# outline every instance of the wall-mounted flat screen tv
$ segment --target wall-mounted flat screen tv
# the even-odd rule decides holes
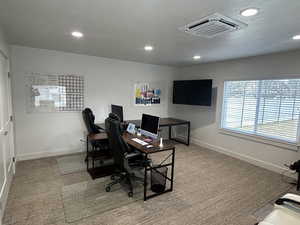
[[[212,80],[210,79],[205,79],[203,80],[180,80],[174,81],[173,88],[173,104],[198,105],[203,106],[211,106],[212,90]]]

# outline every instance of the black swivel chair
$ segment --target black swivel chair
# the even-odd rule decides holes
[[[115,169],[116,173],[112,176],[112,180],[113,180],[110,184],[106,185],[106,191],[110,192],[112,186],[123,181],[124,181],[128,184],[129,188],[128,196],[131,197],[133,196],[133,188],[132,181],[135,180],[139,181],[143,181],[143,174],[142,170],[144,169],[144,165],[151,162],[145,160],[143,155],[139,152],[133,152],[123,139],[122,135],[122,131],[120,122],[115,114],[110,113],[108,118],[105,121],[106,130],[108,137],[109,143],[112,153],[114,161]]]
[[[95,124],[95,117],[91,109],[89,108],[85,108],[82,112],[83,119],[86,127],[89,134],[96,134],[101,132],[105,132],[103,131],[105,130]]]
[[[94,134],[98,134],[106,131],[95,124],[95,117],[91,109],[89,108],[85,108],[82,112],[82,116],[87,130],[87,155],[85,160],[87,163],[87,168],[89,171],[89,160],[90,156],[92,158],[92,162],[93,168],[94,170],[95,164],[95,160],[99,159],[101,164],[103,164],[103,159],[109,158],[110,155],[108,143],[108,140],[98,139],[100,140],[94,139],[92,140],[88,138]],[[88,144],[91,144],[93,150],[89,151]]]

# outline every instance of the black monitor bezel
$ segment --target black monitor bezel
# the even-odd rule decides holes
[[[145,131],[148,133],[149,133],[155,136],[158,136],[159,132],[160,117],[151,115],[149,114],[142,114],[142,118],[140,126],[141,130]],[[158,119],[157,126],[157,133],[153,133],[149,131],[145,130],[144,130],[142,124],[143,126],[143,118],[144,116],[148,116],[157,118]]]
[[[117,115],[120,117],[120,122],[123,122],[124,120],[123,106],[119,105],[111,104],[111,112],[114,113],[113,111],[115,111],[113,109],[114,107],[119,109],[120,110],[121,108],[121,113],[122,115],[121,116],[115,113]]]

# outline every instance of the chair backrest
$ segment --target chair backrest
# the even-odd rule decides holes
[[[122,135],[121,124],[118,117],[114,114],[110,113],[108,118],[105,121],[106,131],[108,136],[109,144],[111,150],[113,155],[115,166],[118,170],[124,171],[124,165],[125,153],[127,153],[129,149],[129,147],[125,141],[123,139]]]
[[[91,109],[89,108],[85,108],[82,112],[83,119],[86,127],[89,134],[94,134],[99,133],[99,131],[95,125],[95,117]]]

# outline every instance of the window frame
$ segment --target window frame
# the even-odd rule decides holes
[[[300,148],[300,121],[299,119],[298,124],[296,142],[291,141],[278,138],[268,135],[261,135],[236,129],[227,128],[223,126],[225,113],[222,112],[224,112],[225,104],[224,91],[225,93],[225,82],[232,81],[244,81],[265,80],[279,80],[296,79],[300,79],[298,75],[297,77],[288,77],[284,78],[280,77],[276,78],[277,77],[271,78],[264,78],[242,79],[233,79],[223,80],[222,88],[223,88],[221,93],[222,93],[221,109],[219,115],[220,115],[219,128],[219,132],[222,134],[249,140],[260,143],[271,145],[282,148],[294,151],[298,151]]]

